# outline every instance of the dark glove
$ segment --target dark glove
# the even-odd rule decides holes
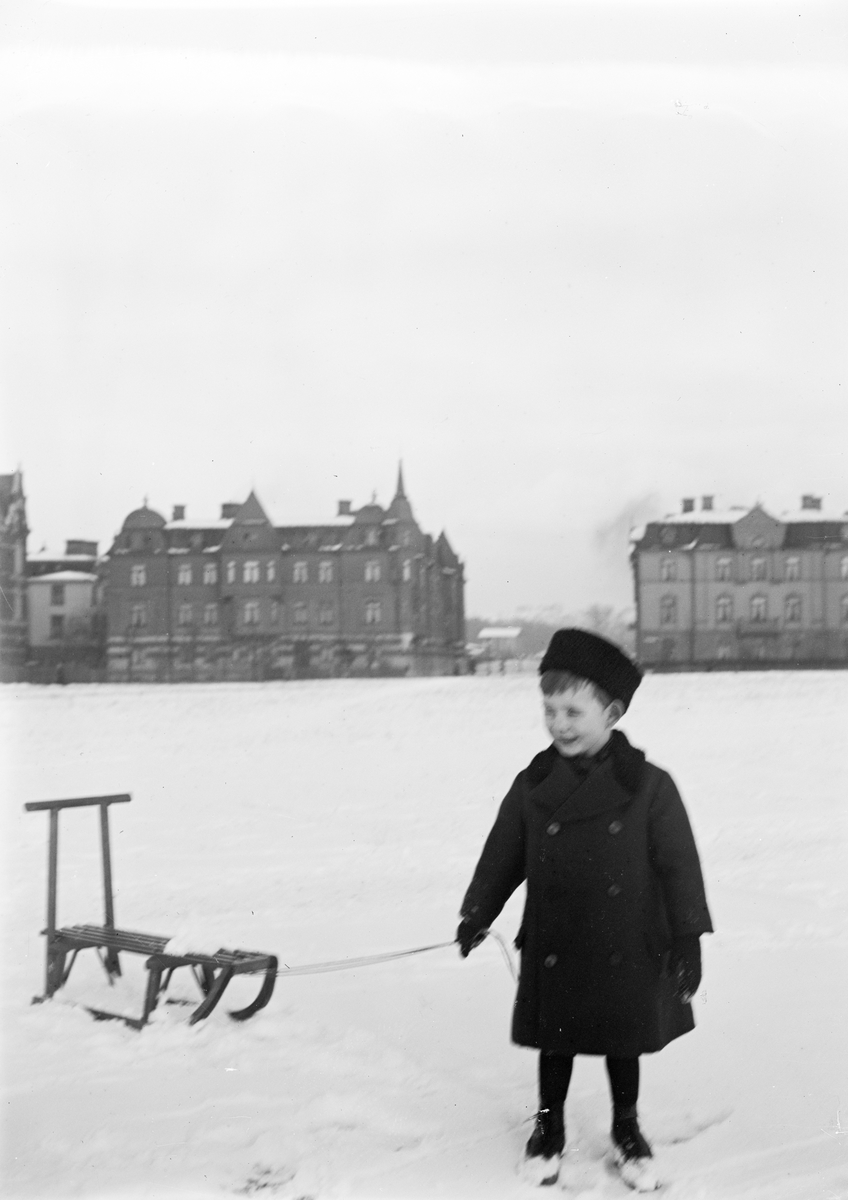
[[[669,971],[674,983],[674,994],[683,1003],[688,1003],[696,993],[701,980],[701,954],[699,936],[694,935],[677,939],[673,942],[669,958]]]
[[[466,958],[472,949],[479,945],[486,937],[488,930],[482,929],[468,916],[462,918],[458,927],[455,940],[459,945],[461,957]]]

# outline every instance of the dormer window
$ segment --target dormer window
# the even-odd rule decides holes
[[[131,567],[130,580],[131,586],[146,586],[146,566],[143,564],[135,564]]]
[[[663,581],[672,581],[677,579],[677,559],[665,556],[660,561],[660,579]]]
[[[365,544],[369,546],[373,546],[379,544],[379,531],[375,528],[370,528],[366,531]]]

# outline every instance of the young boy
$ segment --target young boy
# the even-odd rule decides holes
[[[615,729],[641,680],[640,670],[614,644],[579,628],[557,630],[540,665],[545,721],[553,743],[519,773],[501,806],[463,902],[457,938],[463,958],[478,945],[514,890],[526,880],[526,905],[515,944],[521,953],[521,970],[511,1029],[514,1043],[539,1049],[539,1112],[524,1154],[522,1172],[532,1183],[555,1184],[565,1143],[564,1106],[575,1054],[605,1055],[613,1102],[612,1133],[614,1159],[625,1182],[640,1192],[660,1187],[652,1168],[652,1153],[637,1121],[640,1054],[654,1052],[695,1026],[690,1002],[701,980],[699,935],[712,931],[697,851],[685,809],[672,779]]]

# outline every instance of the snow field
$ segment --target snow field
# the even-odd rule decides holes
[[[130,791],[133,803],[111,808],[117,923],[199,947],[230,945],[274,952],[291,966],[446,941],[454,935],[457,908],[499,801],[516,773],[546,741],[533,676],[156,687],[4,688],[1,694],[5,769],[2,1001],[5,1195],[22,1196],[277,1197],[281,1200],[527,1197],[514,1169],[535,1109],[535,1056],[508,1043],[513,984],[493,941],[460,962],[454,947],[354,971],[280,979],[269,1007],[241,1026],[225,1015],[255,995],[257,981],[236,979],[209,1020],[189,1028],[184,1005],[162,1005],[141,1034],[116,1022],[96,1023],[74,1000],[139,1013],[144,960],[124,957],[125,977],[110,990],[92,953],[80,957],[64,993],[46,1005],[29,1005],[43,983],[47,816],[22,812],[25,800]],[[848,672],[648,676],[622,727],[676,778],[696,828],[717,934],[705,940],[705,981],[696,1001],[697,1031],[643,1061],[642,1121],[669,1184],[665,1194],[685,1200],[841,1200],[848,1195],[848,1059],[844,1027]],[[602,1061],[579,1058],[568,1102],[564,1194],[594,1200],[630,1195],[604,1166],[610,1116]],[[59,919],[65,923],[101,919],[97,811],[84,809],[60,817]],[[517,894],[497,923],[507,939],[514,935],[522,902]],[[186,971],[174,978],[173,998],[196,998]]]

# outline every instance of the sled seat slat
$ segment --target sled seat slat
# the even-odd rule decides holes
[[[86,924],[65,927],[56,930],[57,935],[81,948],[101,946],[143,955],[153,955],[162,959],[167,966],[191,964],[214,967],[232,966],[234,973],[250,973],[266,969],[270,955],[255,951],[218,949],[214,954],[192,951],[165,953],[170,938],[139,932]]]

